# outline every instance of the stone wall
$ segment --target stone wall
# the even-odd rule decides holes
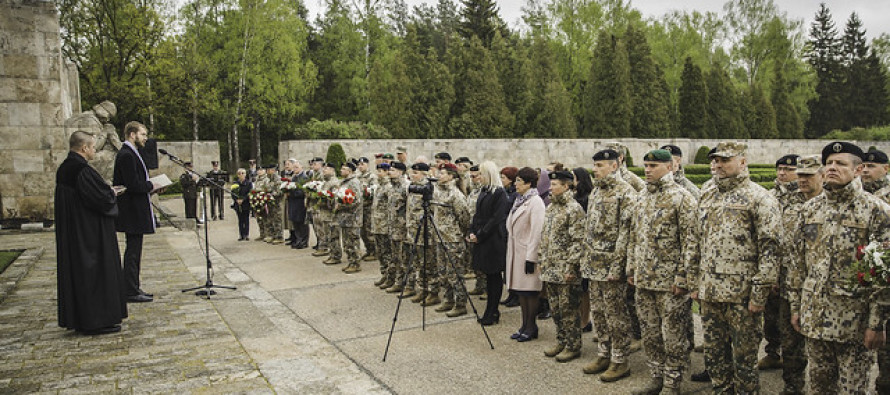
[[[542,167],[555,159],[571,167],[590,165],[592,155],[606,143],[617,139],[490,139],[468,140],[417,140],[312,140],[284,141],[279,144],[279,162],[291,157],[305,162],[316,156],[324,157],[331,143],[340,143],[348,157],[371,156],[375,153],[384,152],[394,153],[398,145],[405,145],[411,162],[420,154],[431,160],[436,152],[448,152],[454,157],[467,156],[477,163],[483,160],[492,160],[499,165]],[[749,145],[748,156],[750,163],[772,163],[786,153],[818,154],[829,141],[821,140],[741,140]],[[628,146],[635,164],[641,164],[644,153],[668,143],[679,146],[683,150],[685,162],[691,163],[698,148],[702,146],[714,147],[720,140],[700,139],[628,139],[618,139]],[[873,145],[887,152],[890,147],[890,142],[861,141],[857,143],[865,149]]]
[[[184,161],[190,161],[194,164],[194,169],[202,175],[212,169],[211,161],[220,161],[220,149],[218,141],[188,141],[184,142],[162,141],[157,141],[158,149],[164,149]],[[183,172],[183,169],[178,165],[172,162],[167,156],[159,154],[159,168],[150,172],[152,176],[162,173],[166,174],[171,180],[176,181]]]
[[[52,200],[55,170],[67,153],[67,139],[64,128],[64,120],[81,111],[76,68],[62,59],[58,12],[51,1],[29,0],[0,0],[0,198],[0,218],[22,218],[40,220],[52,218]]]

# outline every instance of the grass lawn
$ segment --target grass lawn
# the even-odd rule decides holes
[[[0,273],[2,273],[23,251],[21,250],[16,250],[12,251],[0,251]]]

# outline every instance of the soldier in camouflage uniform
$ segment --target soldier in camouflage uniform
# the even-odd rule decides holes
[[[682,163],[683,156],[682,151],[678,146],[669,144],[661,147],[660,149],[670,151],[673,161],[673,174],[674,182],[690,192],[697,201],[702,193],[697,186],[687,178],[686,179]]]
[[[395,284],[394,272],[390,272],[390,268],[395,262],[392,258],[393,251],[389,233],[391,229],[388,219],[389,194],[392,188],[389,178],[388,173],[390,165],[381,161],[376,167],[376,187],[372,186],[373,194],[370,219],[371,223],[370,231],[373,237],[379,262],[381,277],[374,285],[382,289],[389,288]]]
[[[633,246],[628,253],[628,281],[636,286],[636,299],[639,316],[641,320],[644,349],[647,355],[651,378],[650,383],[633,394],[677,394],[682,381],[683,373],[689,364],[689,332],[690,322],[687,274],[697,252],[696,225],[697,201],[690,192],[675,182],[672,172],[672,157],[669,151],[660,149],[649,152],[644,158],[647,186],[636,206],[629,244]]]
[[[316,244],[314,248],[319,251],[326,249],[326,245],[323,245],[323,239],[320,228],[317,224],[316,218],[318,211],[318,199],[314,194],[308,193],[307,196],[307,219],[311,224],[312,230],[316,238]],[[310,176],[308,181],[322,181],[323,179],[322,169],[323,165],[323,159],[319,157],[315,157],[309,161],[310,170],[309,171]]]
[[[639,192],[645,188],[645,184],[640,177],[627,169],[626,161],[625,158],[629,151],[627,147],[623,144],[618,142],[605,143],[605,149],[610,149],[619,153],[619,167],[618,172],[621,178]]]
[[[333,214],[333,202],[326,198],[320,198],[317,205],[317,212],[318,228],[323,241],[322,244],[326,247],[323,251],[321,246],[318,251],[312,254],[314,256],[323,256],[333,254],[334,248],[333,240],[334,242],[332,224],[334,219]],[[324,163],[322,170],[322,174],[324,183],[322,186],[322,191],[333,191],[338,187],[339,181],[336,176],[336,165],[332,163]]]
[[[863,156],[863,169],[861,178],[864,190],[870,193],[888,203],[890,203],[890,181],[887,177],[888,168],[890,167],[887,154],[880,150],[872,149]],[[876,381],[876,391],[880,394],[890,394],[890,350],[887,345],[878,350],[877,354],[879,369],[879,374]]]
[[[256,218],[260,236],[253,240],[260,241],[264,241],[267,236],[267,228],[266,223],[268,215],[265,210],[265,206],[254,210],[254,214]],[[266,182],[266,175],[264,171],[259,171],[257,175],[256,180],[253,184],[253,190],[258,191],[262,191],[261,185]]]
[[[545,284],[554,322],[557,329],[557,345],[544,351],[547,357],[556,357],[557,362],[567,362],[580,357],[582,344],[579,311],[581,288],[580,264],[583,252],[585,216],[583,209],[573,198],[569,190],[574,178],[573,172],[565,171],[557,171],[547,174],[551,181],[551,203],[546,209],[546,216],[539,249],[539,255],[541,270],[541,279]]]
[[[277,172],[277,165],[273,164],[265,166],[266,176],[260,184],[260,189],[272,196],[272,199],[267,205],[268,214],[264,220],[265,234],[264,242],[274,244],[283,244],[282,227],[282,220],[281,209],[283,197],[283,193],[280,188],[282,183],[280,177]]]
[[[589,279],[589,293],[593,322],[598,323],[598,358],[582,369],[585,374],[603,373],[599,378],[605,382],[616,381],[631,374],[626,359],[630,338],[631,323],[625,299],[627,285],[625,279],[626,253],[636,191],[618,175],[618,153],[610,148],[597,152],[593,157],[594,162],[593,173],[594,177],[593,188],[589,196],[585,225],[585,259],[581,266],[582,277]]]
[[[779,261],[777,256],[781,234],[781,215],[777,201],[767,190],[752,181],[743,170],[747,164],[745,156],[746,144],[732,142],[724,142],[719,144],[714,154],[716,175],[715,186],[703,192],[699,205],[698,229],[699,233],[699,260],[687,275],[687,282],[694,291],[692,297],[700,300],[704,333],[705,364],[708,368],[715,393],[757,393],[760,389],[758,372],[755,368],[761,335],[761,315],[771,288],[777,282]]]
[[[857,246],[890,240],[890,205],[864,191],[856,177],[862,170],[862,150],[848,142],[835,142],[827,145],[822,151],[822,162],[825,167],[825,185],[823,193],[806,202],[801,209],[801,226],[795,235],[796,254],[790,283],[792,323],[806,338],[811,393],[866,394],[869,382],[868,373],[874,361],[874,350],[883,344],[883,316],[879,303],[886,300],[886,296],[874,288],[860,286],[852,282],[850,267],[854,260]]]
[[[420,303],[424,306],[432,306],[440,303],[439,290],[439,278],[436,266],[435,246],[437,239],[431,228],[426,248],[424,245],[424,236],[421,221],[423,216],[422,195],[415,193],[409,193],[407,197],[406,215],[407,241],[412,244],[413,256],[411,265],[414,269],[415,280],[417,285],[424,288],[410,300],[415,303]],[[430,167],[427,163],[418,162],[411,166],[410,176],[411,186],[421,187],[427,185],[427,177]]]
[[[371,230],[371,216],[372,212],[371,208],[373,201],[371,196],[363,200],[361,238],[365,248],[365,253],[362,260],[371,261],[375,260],[377,256],[375,242],[375,238]],[[373,186],[378,185],[378,181],[376,176],[369,167],[369,160],[365,157],[360,157],[357,164],[358,177],[361,182],[361,192],[364,196],[364,190],[369,190]]]
[[[441,306],[436,308],[436,312],[445,312],[448,317],[455,317],[467,314],[466,306],[467,300],[467,293],[461,278],[464,274],[464,268],[459,261],[465,254],[464,237],[470,223],[470,218],[466,198],[459,190],[456,184],[459,178],[456,165],[449,163],[439,165],[439,179],[434,190],[433,201],[438,204],[433,206],[434,218],[439,235],[436,239],[436,259],[440,282],[444,291],[444,301]]]
[[[387,293],[399,293],[404,291],[402,297],[408,297],[416,295],[415,286],[415,278],[411,275],[406,275],[410,270],[408,259],[413,240],[407,240],[406,214],[408,189],[409,183],[405,177],[406,167],[404,163],[392,161],[389,173],[391,188],[388,195],[388,222],[390,226],[391,243],[393,251],[393,261],[389,269],[392,276],[395,280],[395,284],[386,290]]]
[[[357,166],[354,162],[348,161],[341,166],[340,172],[343,178],[338,189],[338,193],[346,193],[351,191],[355,200],[351,203],[338,200],[335,205],[334,214],[335,223],[341,234],[342,250],[342,254],[346,255],[348,265],[342,269],[345,273],[350,274],[361,271],[360,262],[361,257],[360,252],[361,232],[363,217],[363,198],[362,185],[356,174]],[[331,257],[339,263],[340,259],[339,251],[336,247],[332,252]],[[335,241],[335,245],[341,244]]]

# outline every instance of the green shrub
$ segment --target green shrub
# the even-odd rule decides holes
[[[630,167],[629,165],[628,170],[630,171],[642,178],[644,178],[645,177],[644,168],[640,167]]]
[[[350,122],[345,122],[333,120],[320,121],[316,119],[312,119],[304,125],[297,126],[287,133],[292,135],[297,139],[384,139],[391,138],[390,134],[384,127],[368,123],[354,121]]]
[[[346,156],[343,147],[338,143],[334,143],[330,145],[326,155],[326,162],[335,164],[336,173],[339,173],[339,168],[347,161]]]
[[[683,168],[686,175],[695,174],[705,174],[710,175],[710,164],[693,164],[691,165],[685,165]]]
[[[769,190],[769,189],[773,189],[775,185],[775,183],[771,181],[767,182],[756,182],[760,185]]]
[[[626,154],[625,158],[625,162],[628,168],[629,167],[633,167],[634,165],[632,156],[628,148]]]
[[[694,160],[694,164],[710,164],[710,158],[709,160],[708,155],[710,148],[706,146],[701,146],[697,151]]]

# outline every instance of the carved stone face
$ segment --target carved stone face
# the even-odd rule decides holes
[[[106,100],[96,105],[92,108],[97,118],[103,123],[107,123],[112,118],[116,115],[116,108],[115,104],[111,102]]]

